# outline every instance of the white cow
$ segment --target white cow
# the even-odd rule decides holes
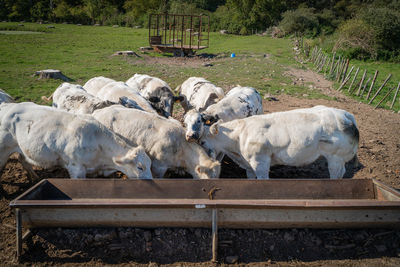
[[[129,109],[119,106],[111,106],[94,112],[92,116],[134,145],[140,145],[144,147],[146,152],[152,160],[152,172],[154,177],[162,178],[168,169],[172,169],[183,168],[195,178],[215,178],[219,176],[220,170],[220,163],[207,155],[203,149],[196,143],[188,143],[185,139],[185,134],[183,129],[179,122],[172,119],[167,119],[157,115],[134,109]]]
[[[109,101],[104,101],[86,92],[82,86],[74,84],[67,83],[63,83],[54,91],[50,97],[41,96],[43,100],[48,101],[52,98],[53,100],[53,107],[78,114],[91,114],[94,110],[103,108],[117,103]]]
[[[209,106],[216,103],[224,97],[224,92],[222,88],[218,87],[209,81],[203,78],[195,77],[190,77],[185,81],[176,89],[182,97],[184,95],[184,100],[180,103],[186,112],[192,109],[194,109],[200,112],[204,110]]]
[[[178,97],[174,96],[173,92],[168,84],[164,81],[158,78],[143,74],[136,74],[126,81],[127,84],[132,87],[138,87],[141,95],[148,100],[157,112],[162,116],[167,118],[172,116],[173,110],[173,106],[175,102],[179,102],[183,100],[183,97]]]
[[[130,178],[152,178],[150,169],[151,161],[142,147],[133,147],[129,145],[122,139],[88,115],[77,115],[45,106],[37,105],[33,103],[26,102],[17,104],[0,104],[0,170],[2,170],[9,156],[13,153],[18,152],[30,164],[46,168],[60,166],[67,169],[71,178],[85,178],[87,173],[101,173],[108,175],[116,171],[121,171]]]
[[[15,102],[13,98],[11,96],[1,89],[0,90],[0,104],[3,103],[11,103]]]
[[[83,87],[88,93],[93,95],[96,96],[99,90],[103,87],[109,83],[114,82],[115,82],[115,80],[101,76],[97,76],[99,77],[95,77],[88,80]]]
[[[137,106],[144,111],[153,113],[157,113],[156,112],[148,101],[143,97],[140,94],[136,89],[129,86],[123,82],[112,82],[107,84],[103,87],[97,92],[96,97],[101,99],[119,103],[121,98],[125,97],[138,105]]]
[[[301,166],[312,163],[321,156],[327,159],[330,176],[333,179],[342,178],[345,172],[345,163],[353,158],[358,151],[359,132],[353,115],[343,110],[321,106],[316,107],[254,116],[223,123],[216,123],[208,128],[199,142],[214,154],[225,153],[242,168],[246,169],[248,178],[268,179],[270,166],[279,165]]]
[[[226,122],[236,119],[244,118],[255,115],[263,114],[262,101],[260,94],[256,89],[249,87],[242,87],[238,86],[230,90],[224,98],[218,102],[209,106],[201,113],[193,109],[186,113],[184,117],[184,124],[186,128],[186,139],[189,141],[197,141],[202,135],[204,131],[204,128],[203,124],[210,125],[219,120]]]

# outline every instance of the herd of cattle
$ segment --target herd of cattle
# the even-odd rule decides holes
[[[154,177],[162,178],[167,170],[185,171],[195,178],[219,178],[222,158],[225,154],[246,171],[248,178],[268,179],[270,166],[279,165],[299,166],[311,163],[321,156],[327,158],[330,178],[342,178],[345,172],[345,163],[357,155],[359,132],[353,115],[343,110],[322,106],[267,114],[263,114],[261,95],[253,88],[236,86],[225,95],[224,90],[203,78],[191,77],[177,88],[178,97],[167,83],[158,78],[140,74],[136,74],[124,83],[103,77],[92,78],[83,86],[67,83],[60,85],[49,98],[41,97],[47,101],[53,100],[53,106],[38,105],[30,102],[17,103],[4,91],[0,90],[0,171],[3,169],[10,155],[17,152],[21,163],[31,176],[36,176],[31,165],[49,168],[60,166],[67,169],[71,178],[85,178],[87,174],[109,175],[119,170],[129,178],[150,179]],[[179,101],[185,112],[183,125],[172,117],[173,107]]]

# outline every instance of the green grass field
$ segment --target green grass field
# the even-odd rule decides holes
[[[194,66],[190,64],[168,64],[168,60],[155,64],[149,64],[142,58],[131,57],[111,56],[114,52],[121,50],[135,50],[140,56],[139,47],[148,45],[148,31],[143,29],[82,26],[63,24],[56,24],[54,29],[50,29],[45,25],[26,23],[22,27],[15,23],[0,23],[0,31],[12,30],[42,32],[44,34],[5,34],[0,32],[0,88],[6,91],[19,101],[33,101],[41,104],[40,96],[45,95],[50,95],[62,81],[50,79],[40,79],[32,76],[36,71],[46,69],[58,69],[77,83],[82,85],[89,79],[96,76],[104,76],[124,81],[136,73],[143,73],[159,77],[167,82],[174,88],[191,76],[199,76],[207,79],[226,89],[235,85],[250,86],[257,88],[262,94],[267,93],[276,94],[285,93],[301,97],[305,94],[313,98],[328,98],[322,94],[305,86],[292,85],[290,78],[284,75],[285,70],[290,66],[300,68],[305,68],[293,59],[292,45],[290,39],[274,39],[262,36],[244,36],[222,35],[218,33],[210,33],[210,47],[197,53],[204,53],[217,54],[218,56],[212,67]],[[392,80],[398,79],[400,72],[398,66],[391,66],[394,68]],[[154,53],[150,53],[146,56],[156,57],[169,57],[169,55],[161,55]],[[232,53],[237,54],[235,58],[228,57]]]

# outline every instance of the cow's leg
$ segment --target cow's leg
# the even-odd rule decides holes
[[[157,163],[153,161],[151,168],[152,176],[155,178],[163,178],[168,168],[165,166],[161,164],[157,164]]]
[[[255,172],[251,169],[246,169],[246,175],[248,179],[256,179],[257,177]]]
[[[32,165],[28,163],[25,159],[25,158],[22,154],[18,154],[18,159],[19,161],[22,165],[24,169],[28,172],[28,176],[31,182],[35,179],[39,179],[39,177],[35,172],[32,167]]]
[[[330,156],[326,156],[328,164],[329,174],[330,172],[330,178],[333,179],[343,178],[343,177],[345,173],[345,164],[344,160],[340,157],[333,155],[328,155]]]
[[[223,162],[222,161],[225,155],[224,153],[219,153],[216,158],[219,162]]]
[[[8,153],[8,151],[6,151],[2,150],[2,148],[0,145],[0,152],[1,150],[0,157],[0,174],[2,173],[3,169],[6,164],[9,157],[12,153]]]
[[[265,155],[259,155],[255,154],[257,155],[252,155],[249,160],[249,163],[253,170],[258,180],[259,179],[269,179],[269,171],[270,167],[271,159],[269,156]]]
[[[81,165],[79,165],[75,163],[71,163],[66,166],[66,167],[70,176],[70,178],[75,178],[73,179],[80,178],[86,178],[86,168],[85,168]]]
[[[6,132],[2,131],[0,131],[0,173],[2,172],[4,167],[6,164],[9,157],[12,153],[16,152],[15,150],[17,145],[15,144],[14,143],[12,135]]]

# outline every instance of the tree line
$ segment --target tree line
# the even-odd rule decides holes
[[[300,34],[311,38],[320,37],[329,41],[333,49],[342,50],[351,58],[368,58],[400,61],[400,0],[395,0],[0,0],[0,20],[22,21],[44,21],[92,24],[146,27],[148,23],[148,15],[152,13],[189,14],[208,14],[211,18],[211,31],[225,30],[230,33],[245,35],[256,33],[267,32],[277,37],[295,34]]]

